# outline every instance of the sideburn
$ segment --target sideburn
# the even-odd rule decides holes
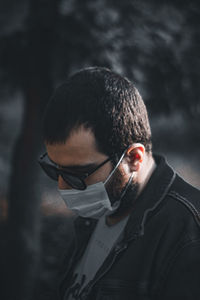
[[[111,205],[113,205],[119,198],[121,194],[121,192],[126,185],[127,184],[123,183],[123,177],[121,171],[117,168],[115,171],[115,172],[111,178],[106,186],[106,190],[108,194]]]
[[[116,211],[112,216],[114,217],[115,216],[117,217],[122,215],[132,210],[132,208],[133,208],[137,198],[138,197],[139,185],[138,183],[134,183],[132,182],[127,189],[127,190],[122,199],[119,207]]]
[[[123,177],[123,175],[119,168],[117,168],[107,185],[106,188],[111,204],[112,205],[119,199],[127,185],[127,182],[124,182]],[[130,211],[133,207],[137,197],[139,189],[139,185],[140,184],[131,182],[126,191],[122,199],[119,208],[111,215],[114,217],[118,217]]]

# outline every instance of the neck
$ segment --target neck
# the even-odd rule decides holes
[[[116,224],[122,220],[123,219],[130,214],[130,211],[127,211],[127,212],[121,215],[115,217],[109,216],[106,217],[106,223],[108,226],[112,226]]]
[[[138,175],[138,180],[139,186],[138,195],[140,194],[147,184],[150,178],[156,167],[156,164],[154,159],[152,155],[148,155],[146,154],[144,158],[144,162],[143,163],[139,174]]]

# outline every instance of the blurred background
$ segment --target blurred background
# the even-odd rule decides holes
[[[200,6],[199,1],[170,0],[166,1],[96,0],[8,0],[0,3],[0,161],[0,252],[0,274],[2,285],[1,292],[4,300],[17,299],[57,300],[56,283],[60,266],[60,258],[67,248],[71,234],[73,216],[69,214],[63,202],[59,197],[56,184],[44,176],[37,163],[37,159],[44,150],[42,139],[42,118],[44,110],[52,91],[74,71],[81,68],[95,65],[108,67],[132,80],[140,92],[148,108],[153,137],[154,151],[165,155],[168,161],[182,177],[196,187],[200,188],[200,84],[199,80],[200,66]]]

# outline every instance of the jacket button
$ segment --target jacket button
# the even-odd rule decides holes
[[[86,220],[85,223],[86,226],[89,226],[90,225],[90,221],[88,220]]]

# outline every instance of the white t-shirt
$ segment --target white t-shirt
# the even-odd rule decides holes
[[[77,299],[75,300],[81,299],[80,295],[88,283],[92,280],[99,269],[103,263],[113,247],[116,243],[122,234],[128,220],[128,216],[116,224],[111,226],[106,225],[105,215],[100,218],[92,235],[84,253],[81,259],[78,263],[74,271],[74,281],[72,285],[66,292],[65,296],[65,300],[72,300]]]

